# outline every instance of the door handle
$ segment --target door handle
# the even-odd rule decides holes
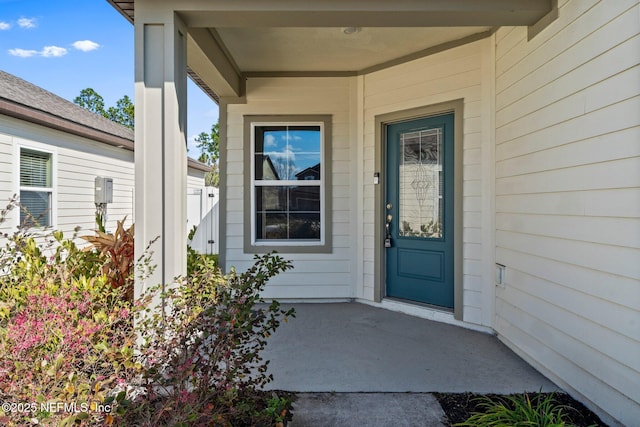
[[[385,238],[384,242],[385,248],[389,248],[392,247],[392,242],[390,228],[391,223],[393,219],[393,217],[389,212],[386,217],[385,232]],[[389,202],[386,206],[387,210],[391,210],[392,206]]]

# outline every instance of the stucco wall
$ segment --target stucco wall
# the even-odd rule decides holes
[[[497,32],[496,93],[496,259],[507,266],[505,288],[497,288],[496,327],[501,339],[562,386],[579,394],[593,407],[600,407],[626,425],[637,425],[640,415],[640,39],[640,8],[637,0],[596,1],[592,0],[560,1],[559,19],[528,42],[525,28],[502,28]]]

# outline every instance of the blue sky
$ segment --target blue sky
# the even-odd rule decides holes
[[[0,69],[30,82],[71,101],[85,88],[91,87],[104,98],[106,106],[114,106],[117,100],[127,95],[133,100],[134,86],[134,43],[133,26],[104,0],[0,0]],[[189,80],[188,87],[188,120],[187,131],[190,157],[198,157],[199,153],[193,142],[193,137],[201,132],[210,132],[210,126],[218,121],[218,106]]]

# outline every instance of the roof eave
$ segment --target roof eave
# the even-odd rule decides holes
[[[0,99],[0,113],[15,118],[65,132],[71,134],[87,138],[119,148],[124,148],[133,151],[134,147],[134,141],[71,121],[41,110],[31,108],[27,106],[4,99]]]
[[[134,22],[134,3],[135,2],[131,1],[107,0],[109,4],[110,4],[126,19],[133,24]]]

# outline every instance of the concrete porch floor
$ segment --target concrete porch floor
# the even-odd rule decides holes
[[[428,392],[520,393],[524,391],[546,391],[559,390],[554,384],[521,359],[492,335],[432,321],[358,303],[328,303],[324,304],[294,304],[296,317],[283,324],[272,337],[262,356],[270,361],[269,370],[275,377],[269,388],[299,392],[299,400],[294,406],[293,426],[326,426],[441,425],[436,420],[442,416],[441,407]],[[351,393],[342,395],[320,394],[316,392]],[[397,410],[406,418],[398,418]],[[424,403],[416,407],[416,401]]]

